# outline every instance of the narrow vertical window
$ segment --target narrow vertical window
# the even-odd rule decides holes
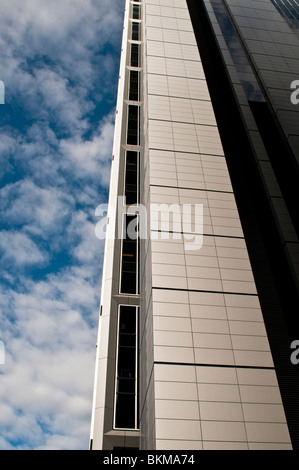
[[[139,99],[139,72],[135,70],[130,70],[129,87],[129,100],[136,101],[140,100]]]
[[[139,34],[140,23],[136,22],[132,22],[132,37],[131,35],[132,40],[136,40],[138,41],[140,37]]]
[[[126,151],[126,158],[125,181],[125,187],[124,194],[126,198],[126,205],[138,204],[139,200],[138,193],[139,195],[139,152],[133,151]]]
[[[129,105],[128,108],[128,115],[127,136],[127,144],[130,145],[139,145],[139,106],[133,105]]]
[[[133,67],[138,67],[139,65],[139,44],[132,43],[131,46],[131,50],[130,65]]]
[[[121,264],[120,292],[124,294],[137,294],[139,289],[138,288],[138,240],[137,242],[138,234],[138,220],[137,216],[124,214],[124,231],[122,243]]]
[[[133,19],[140,19],[140,6],[138,5],[133,5]]]
[[[138,307],[134,306],[126,306],[122,305],[119,307],[118,324],[117,359],[116,372],[115,407],[115,428],[138,429],[138,424],[137,408],[138,402],[138,360],[137,356],[138,350]]]

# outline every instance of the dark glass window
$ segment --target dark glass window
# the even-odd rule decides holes
[[[115,428],[126,428],[137,429],[137,396],[138,392],[137,362],[136,354],[137,350],[137,329],[138,325],[137,318],[137,307],[133,306],[120,306],[119,311],[118,336],[117,369],[117,373],[115,415]]]
[[[130,145],[139,145],[139,107],[135,105],[129,105],[128,108],[128,116],[127,137],[127,144]]]
[[[131,54],[130,65],[133,67],[138,67],[139,65],[139,44],[132,43],[131,46]]]
[[[137,294],[138,292],[137,275],[138,277],[137,270],[138,267],[137,262],[138,255],[137,251],[138,249],[137,236],[137,228],[138,221],[137,216],[133,215],[129,215],[125,214],[124,219],[124,231],[122,243],[121,270],[121,277],[120,292],[128,294]]]
[[[247,99],[251,101],[264,101],[263,94],[257,81],[254,73],[237,31],[224,4],[221,0],[211,0],[211,4],[220,27],[227,46],[231,56]]]
[[[271,0],[271,1],[281,15],[287,22],[297,35],[298,37],[299,35],[299,5],[298,0]]]
[[[133,5],[133,19],[140,19],[140,6],[138,5]]]
[[[129,100],[138,101],[139,99],[139,72],[134,70],[130,70],[130,74],[129,91]]]
[[[132,22],[132,40],[139,40],[139,33],[140,23],[134,22]]]
[[[139,152],[133,151],[126,151],[126,159],[125,182],[125,189],[124,194],[126,198],[126,205],[137,204],[139,199],[138,194],[139,172]]]

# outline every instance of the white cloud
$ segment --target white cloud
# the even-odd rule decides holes
[[[78,176],[80,175],[84,177],[96,177],[101,184],[105,186],[109,186],[110,169],[112,150],[112,146],[114,127],[114,114],[111,114],[101,122],[100,127],[91,140],[83,140],[80,136],[76,136],[74,139],[62,139],[60,143],[61,152],[69,159],[65,161],[65,167],[70,171],[75,171]]]
[[[5,262],[13,262],[17,266],[32,265],[37,264],[42,265],[48,261],[48,257],[47,253],[42,251],[37,244],[32,241],[25,233],[12,231],[0,231],[0,251],[2,254],[2,260]]]
[[[0,366],[1,381],[0,396],[0,449],[88,449],[95,354],[95,344],[100,291],[101,263],[103,255],[103,242],[97,239],[94,232],[94,210],[106,195],[109,182],[114,116],[112,108],[117,84],[118,63],[108,52],[120,44],[124,0],[53,0],[49,2],[42,0],[9,0],[1,9],[0,45],[2,49],[0,75],[6,86],[7,116],[1,131],[0,154],[7,175],[2,174],[0,249],[5,267],[0,302],[1,339],[5,345],[6,364]],[[114,72],[115,82],[110,80]]]
[[[46,240],[54,231],[57,235],[57,229],[61,229],[71,215],[71,210],[74,205],[74,198],[66,192],[61,191],[58,187],[49,186],[45,188],[40,187],[27,178],[14,183],[6,185],[0,192],[0,198],[2,205],[2,217],[17,225],[22,225],[25,231],[38,235]]]
[[[111,87],[111,65],[115,70],[118,66],[105,51],[105,44],[118,44],[119,36],[118,32],[122,21],[122,8],[124,4],[123,0],[116,0],[112,3],[108,0],[87,0],[83,3],[79,0],[53,0],[49,2],[42,0],[27,0],[23,2],[12,0],[1,9],[1,22],[0,43],[4,52],[2,59],[1,78],[6,86],[8,104],[10,98],[26,99],[27,104],[31,104],[35,114],[45,117],[49,100],[54,99],[50,111],[61,97],[62,102],[72,107],[80,106],[83,111],[86,105],[84,98],[87,92],[108,92]],[[40,99],[36,107],[35,93],[40,93]],[[95,81],[101,86],[95,89]],[[98,53],[102,50],[103,54]]]
[[[6,324],[6,328],[2,332],[6,350],[6,364],[1,366],[2,384],[0,392],[0,401],[3,411],[0,415],[1,438],[7,439],[2,444],[2,449],[9,448],[9,441],[20,441],[19,448],[51,449],[87,449],[91,411],[91,398],[95,359],[95,326],[91,326],[91,317],[97,318],[98,300],[96,286],[97,276],[93,266],[82,268],[71,268],[66,272],[49,275],[44,281],[36,282],[23,279],[22,292],[11,291],[6,294],[10,299],[9,305],[13,307],[14,321]],[[80,291],[90,294],[80,296]],[[3,316],[8,314],[4,308]],[[87,309],[89,314],[82,315]]]
[[[35,70],[33,79],[35,88],[34,93],[39,93],[43,106],[42,110],[48,114],[50,119],[55,121],[57,126],[63,129],[65,128],[69,130],[73,133],[86,130],[88,124],[84,116],[88,112],[94,107],[94,103],[85,100],[86,91],[80,86],[71,86],[68,79],[60,75],[59,71],[49,70],[49,67]]]

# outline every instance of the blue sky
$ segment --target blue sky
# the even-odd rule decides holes
[[[95,209],[99,204],[107,202],[123,16],[124,0],[2,0],[0,26],[0,78],[5,84],[5,104],[0,106],[1,133],[0,138],[0,196],[1,208],[0,231],[1,283],[0,340],[5,344],[5,364],[0,365],[0,449],[67,449],[88,449],[101,278],[104,242],[95,237]]]

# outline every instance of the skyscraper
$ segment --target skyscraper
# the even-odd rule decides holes
[[[298,398],[299,386],[297,361],[291,360],[298,336],[298,204],[299,123],[296,91],[299,85],[298,1],[247,0],[126,0],[107,225],[91,436],[91,449],[298,449]]]

